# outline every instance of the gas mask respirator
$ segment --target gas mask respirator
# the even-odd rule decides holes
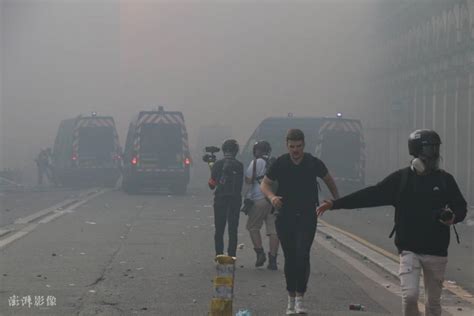
[[[411,163],[412,168],[419,174],[426,174],[439,169],[439,159],[440,161],[439,144],[433,145],[423,145],[420,155],[412,160]]]

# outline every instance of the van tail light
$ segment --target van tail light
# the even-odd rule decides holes
[[[184,163],[187,167],[188,166],[192,163],[191,162],[190,158],[185,158]]]
[[[131,160],[131,164],[133,165],[137,165],[138,163],[138,158],[137,157],[133,157]]]
[[[74,162],[75,161],[77,160],[77,155],[75,154],[73,154],[71,158]]]

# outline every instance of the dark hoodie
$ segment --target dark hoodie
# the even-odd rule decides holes
[[[443,207],[447,206],[455,213],[455,223],[463,221],[467,212],[467,204],[453,176],[446,172],[441,170],[425,175],[418,175],[408,166],[408,177],[403,191],[399,193],[403,169],[393,173],[377,184],[358,191],[334,201],[333,209],[348,209],[372,207],[387,205],[395,206],[398,217],[396,228],[395,243],[399,251],[408,250],[416,253],[440,256],[447,256],[447,251],[450,239],[450,227],[439,222],[438,215]]]

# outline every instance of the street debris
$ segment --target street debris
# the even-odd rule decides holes
[[[364,306],[360,304],[350,304],[349,306],[349,310],[362,311],[364,311],[365,310],[365,306]]]

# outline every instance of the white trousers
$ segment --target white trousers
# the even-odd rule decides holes
[[[399,275],[401,283],[403,316],[419,316],[420,314],[418,307],[419,287],[421,272],[423,270],[425,294],[425,316],[441,316],[441,295],[446,267],[448,258],[439,256],[417,254],[409,251],[403,251],[400,255],[400,260]]]

